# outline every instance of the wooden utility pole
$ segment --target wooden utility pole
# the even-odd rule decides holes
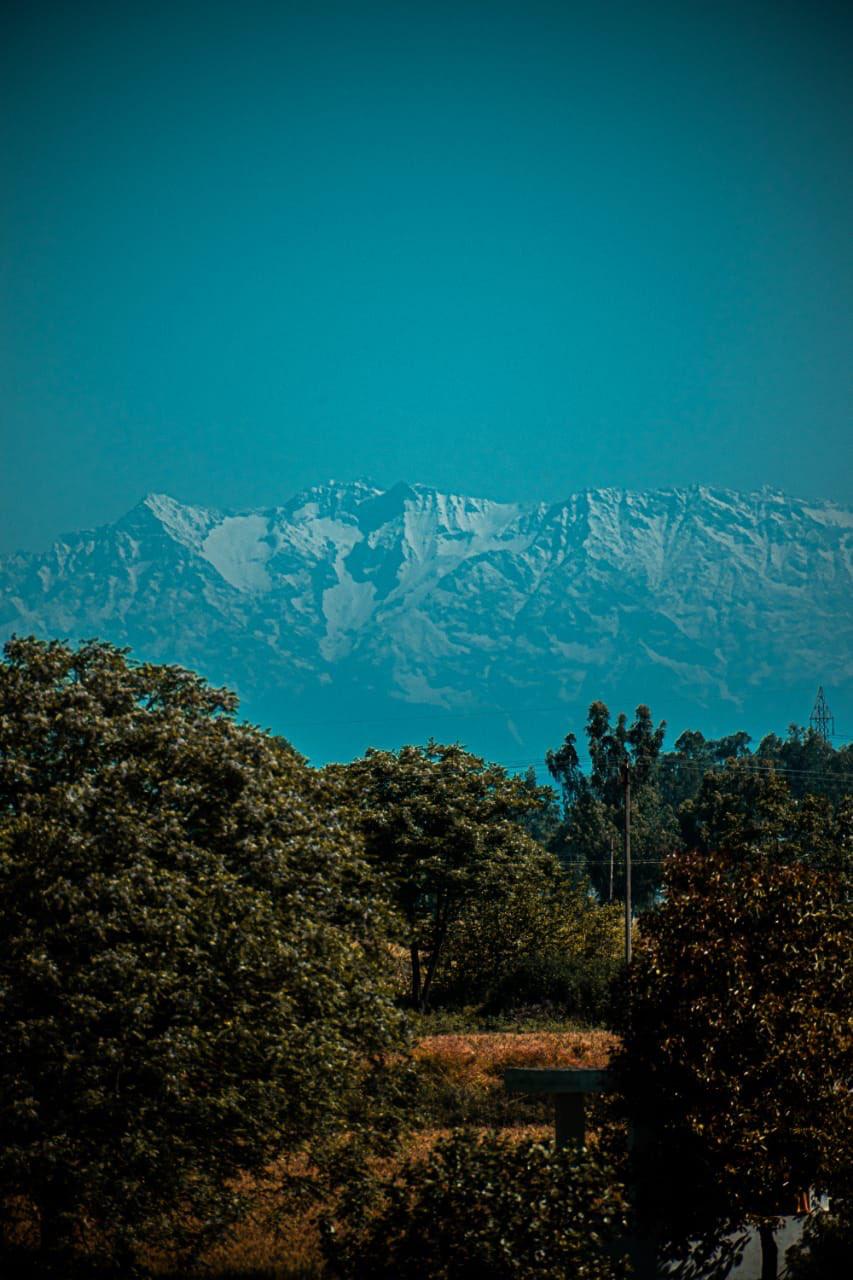
[[[612,834],[610,835],[609,850],[609,902],[612,903],[613,899],[614,877],[614,838]]]
[[[632,953],[631,849],[631,790],[630,767],[626,760],[622,765],[622,779],[624,795],[624,844],[625,866],[625,955],[626,964],[631,963]]]

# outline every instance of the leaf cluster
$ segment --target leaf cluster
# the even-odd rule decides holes
[[[362,834],[366,856],[382,880],[403,924],[398,938],[409,947],[412,959],[412,1004],[422,1008],[428,1003],[449,935],[471,904],[489,893],[502,893],[517,880],[522,866],[544,863],[541,849],[518,827],[517,816],[540,805],[540,797],[527,787],[523,779],[508,776],[503,767],[488,763],[458,746],[429,742],[424,746],[405,746],[396,752],[371,750],[350,765],[330,767],[325,773],[348,807],[352,821]]]
[[[352,1215],[328,1239],[329,1253],[339,1275],[367,1280],[444,1280],[467,1275],[483,1275],[495,1280],[564,1280],[582,1275],[587,1280],[617,1280],[629,1273],[618,1243],[625,1224],[625,1200],[609,1171],[591,1152],[572,1147],[557,1151],[552,1143],[511,1142],[492,1133],[477,1136],[460,1130],[437,1142],[425,1159],[408,1162],[379,1188],[379,1201]]]

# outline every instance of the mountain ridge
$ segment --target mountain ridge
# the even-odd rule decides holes
[[[477,711],[523,724],[533,704],[553,703],[556,719],[576,718],[594,696],[702,717],[763,718],[785,701],[804,719],[803,702],[820,682],[831,687],[842,710],[853,701],[853,510],[838,503],[798,499],[769,488],[747,493],[701,485],[653,490],[584,489],[554,504],[500,502],[399,482],[388,489],[362,481],[332,481],[300,490],[278,506],[228,510],[182,503],[164,493],[150,493],[116,522],[58,538],[47,551],[0,557],[0,639],[16,631],[75,638],[96,633],[147,658],[193,665],[215,682],[235,686],[249,712],[287,731],[288,721],[331,703],[339,710],[425,707],[445,721]]]

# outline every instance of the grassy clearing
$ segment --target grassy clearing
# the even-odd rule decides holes
[[[549,1067],[604,1068],[616,1043],[614,1037],[606,1031],[535,1031],[531,1032],[473,1032],[430,1035],[421,1040],[414,1053],[419,1075],[418,1112],[423,1125],[473,1125],[503,1128],[549,1123],[552,1105],[548,1098],[532,1095],[508,1095],[503,1086],[503,1073],[507,1067]]]
[[[503,1073],[507,1066],[605,1068],[616,1039],[604,1030],[544,1030],[445,1031],[421,1037],[414,1050],[418,1084],[412,1128],[401,1153],[401,1160],[424,1158],[438,1139],[460,1124],[473,1129],[500,1128],[512,1140],[549,1138],[553,1131],[549,1099],[507,1094],[503,1086]],[[216,1280],[320,1280],[324,1275],[318,1222],[319,1210],[279,1220],[281,1205],[270,1192],[270,1185],[248,1186],[257,1204],[228,1241],[209,1251],[191,1275]],[[161,1280],[190,1280],[190,1273],[174,1271],[175,1263],[166,1256],[144,1259]],[[429,1027],[437,1024],[431,1019],[423,1019]]]
[[[503,1128],[513,1140],[550,1137],[552,1130],[551,1109],[548,1099],[507,1095],[503,1087],[503,1072],[508,1066],[604,1068],[616,1041],[607,1031],[535,1030],[536,1031],[448,1032],[424,1036],[414,1049],[419,1081],[417,1128],[408,1136],[402,1158],[424,1158],[438,1138],[459,1124],[477,1128]],[[249,1216],[229,1242],[208,1253],[198,1274],[222,1280],[319,1280],[323,1275],[317,1215],[302,1215],[275,1226],[269,1204]],[[163,1280],[179,1280],[164,1264],[157,1271]]]

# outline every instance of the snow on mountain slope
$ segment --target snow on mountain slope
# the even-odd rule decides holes
[[[184,505],[164,495],[151,495],[114,525],[61,538],[44,555],[14,555],[0,561],[0,638],[18,632],[77,637],[98,634],[154,659],[186,663],[238,688],[256,716],[278,707],[308,715],[319,705],[376,707],[413,704],[518,717],[545,703],[577,708],[597,696],[730,712],[731,722],[755,707],[779,708],[784,722],[808,714],[802,699],[821,681],[842,701],[853,698],[853,511],[831,504],[799,501],[769,490],[748,494],[702,488],[640,492],[606,489],[581,492],[554,506],[500,503],[401,484],[385,491],[365,483],[328,483],[298,494],[283,505],[262,511],[222,512]]]

